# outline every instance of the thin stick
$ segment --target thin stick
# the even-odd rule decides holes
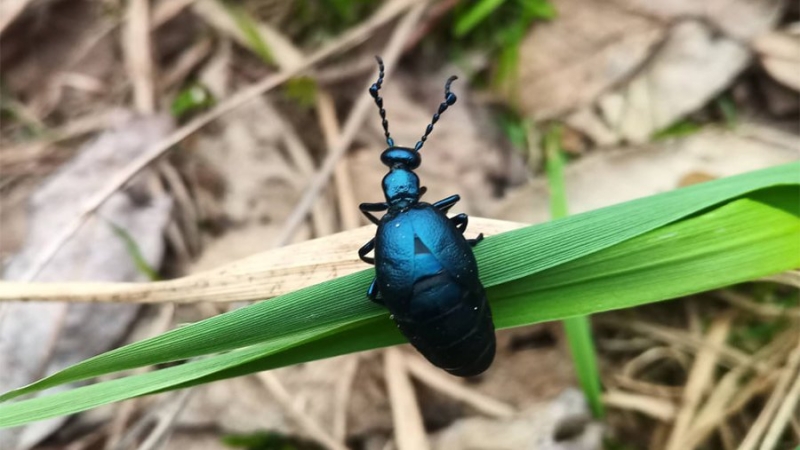
[[[416,378],[430,387],[452,398],[462,402],[472,407],[476,410],[490,417],[503,418],[509,418],[514,416],[515,412],[514,407],[473,390],[456,381],[454,377],[445,374],[417,356],[405,355],[405,363],[410,373]]]
[[[323,429],[319,424],[298,408],[292,401],[292,396],[272,372],[262,372],[257,374],[258,379],[284,409],[292,420],[310,437],[318,443],[328,449],[335,450],[348,450],[345,446],[338,442]]]
[[[344,442],[347,432],[347,409],[350,399],[354,380],[358,370],[360,359],[358,354],[345,356],[344,366],[339,374],[339,379],[334,389],[333,426],[333,437],[340,442]]]
[[[384,351],[384,365],[385,375],[390,401],[394,426],[394,439],[398,450],[427,450],[429,447],[415,393],[408,375],[407,369],[402,352],[396,348],[389,348]]]
[[[207,124],[283,83],[292,77],[334,54],[362,42],[364,38],[377,28],[401,13],[408,7],[418,2],[415,0],[398,0],[388,3],[365,23],[352,29],[343,36],[310,56],[299,66],[267,77],[252,86],[243,89],[205,114],[188,123],[165,138],[146,149],[141,155],[113,178],[109,183],[87,202],[76,218],[61,229],[48,246],[39,254],[21,280],[32,281],[63,246],[80,228],[98,208],[120,188],[142,170],[172,147]]]
[[[151,56],[150,23],[150,10],[148,0],[131,0],[128,6],[127,17],[122,38],[122,47],[124,51],[124,58],[133,84],[135,108],[141,113],[152,114],[155,110],[155,105],[153,75],[153,64]]]
[[[368,111],[372,109],[373,99],[366,94],[359,97],[346,122],[341,135],[335,146],[330,149],[324,163],[310,183],[304,195],[286,221],[277,241],[279,244],[288,243],[307,215],[315,200],[327,183],[337,164],[361,127]],[[421,16],[427,2],[422,2],[416,6],[407,14],[396,28],[387,46],[383,52],[386,63],[390,69],[395,65],[401,54],[404,43]]]
[[[343,230],[356,229],[360,224],[357,206],[354,196],[354,191],[348,169],[347,158],[342,158],[336,165],[334,177],[341,220]],[[317,109],[321,128],[328,148],[333,148],[340,138],[340,127],[336,115],[333,99],[327,91],[321,89],[317,95]]]
[[[698,407],[703,396],[707,390],[713,383],[714,373],[720,355],[714,348],[724,343],[727,338],[733,318],[733,314],[727,314],[717,318],[712,324],[705,339],[706,344],[701,348],[696,357],[688,378],[685,388],[681,407],[676,418],[675,424],[666,446],[666,450],[679,450],[682,446],[685,435],[697,413]]]
[[[761,445],[760,450],[768,450],[777,448],[777,443],[780,437],[791,418],[794,412],[798,411],[797,407],[800,400],[800,373],[795,372],[795,380],[788,394],[784,399]]]
[[[800,346],[799,344],[789,356],[788,364],[784,367],[783,372],[772,394],[753,425],[740,445],[738,450],[751,450],[755,449],[771,422],[779,406],[786,395],[791,382],[795,381],[797,377],[797,371],[800,364]]]
[[[603,401],[608,406],[614,408],[636,411],[665,422],[670,422],[674,420],[676,415],[677,407],[670,401],[647,395],[635,394],[618,390],[607,391],[603,396]]]

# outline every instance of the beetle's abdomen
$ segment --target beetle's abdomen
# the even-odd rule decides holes
[[[485,371],[493,360],[495,352],[495,336],[491,313],[483,289],[469,290],[450,275],[430,252],[417,239],[414,261],[416,275],[406,311],[394,315],[396,323],[414,347],[435,365],[456,376],[473,376]]]
[[[410,343],[432,363],[454,375],[461,376],[473,376],[481,373],[489,367],[493,360],[495,352],[495,335],[490,309],[483,290],[472,292],[465,290],[458,284],[448,279],[447,273],[441,273],[432,277],[420,280],[414,285],[414,294],[409,302],[410,310],[407,314],[395,314],[394,318],[402,333],[409,339]]]

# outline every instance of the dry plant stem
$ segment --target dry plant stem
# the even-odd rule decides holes
[[[348,450],[345,446],[336,440],[331,436],[318,424],[302,411],[298,409],[292,401],[292,396],[272,372],[259,372],[257,377],[265,387],[268,390],[296,424],[311,438],[324,447],[333,450]]]
[[[329,179],[339,161],[360,129],[368,111],[373,109],[373,99],[369,96],[364,94],[359,97],[345,123],[342,133],[334,146],[330,149],[322,166],[310,183],[304,195],[287,220],[277,241],[281,243],[289,242]],[[401,21],[395,29],[387,46],[382,52],[386,67],[390,72],[395,65],[401,54],[403,46],[423,12],[427,2],[423,1],[412,9]],[[368,84],[372,85],[372,79]]]
[[[768,281],[775,282],[795,287],[800,289],[800,270],[791,270],[785,272],[770,276],[762,278],[761,281]]]
[[[212,40],[209,38],[205,38],[196,43],[183,52],[177,60],[160,78],[158,83],[160,88],[165,91],[170,89],[182,83],[186,78],[195,68],[202,61],[212,52]]]
[[[766,346],[758,351],[753,357],[757,360],[764,362],[768,369],[764,375],[756,376],[744,386],[740,386],[743,377],[751,372],[752,367],[740,366],[734,368],[724,375],[717,383],[693,421],[691,427],[685,434],[684,443],[687,448],[694,448],[706,440],[715,428],[722,426],[727,418],[740,411],[750,400],[771,388],[774,384],[777,378],[774,368],[783,362],[798,338],[797,333],[785,332],[774,339]]]
[[[334,177],[342,229],[347,230],[357,228],[360,223],[352,182],[350,177],[346,158],[342,158],[336,165]],[[317,95],[316,104],[321,127],[327,148],[333,148],[340,136],[340,130],[332,97],[327,91],[320,89]]]
[[[159,171],[177,205],[180,216],[175,217],[175,220],[182,236],[186,236],[183,240],[185,249],[185,256],[190,256],[199,253],[200,249],[201,236],[198,228],[199,218],[195,204],[191,197],[188,189],[177,169],[168,161],[162,161],[158,166]]]
[[[800,367],[800,340],[790,355],[788,362],[783,369],[781,376],[767,403],[760,413],[754,424],[749,430],[744,440],[737,450],[754,450],[772,422],[775,414],[786,396],[791,383],[795,381],[798,377],[798,367]],[[767,449],[763,444],[759,449]]]
[[[784,399],[770,427],[765,436],[760,449],[765,450],[776,448],[781,435],[789,423],[791,418],[799,411],[798,406],[800,403],[800,373],[795,372],[793,385]]]
[[[800,308],[782,308],[774,305],[757,303],[753,301],[746,296],[729,290],[717,291],[716,296],[734,306],[756,315],[763,317],[770,318],[787,317],[795,319],[800,319]]]
[[[415,393],[409,377],[403,354],[398,348],[387,348],[384,352],[384,365],[385,375],[393,417],[395,443],[398,450],[427,450],[429,447]]]
[[[197,0],[163,0],[158,2],[153,9],[152,16],[152,26],[154,29],[162,25],[176,16],[187,7],[194,3]]]
[[[339,375],[338,381],[335,387],[334,394],[333,435],[334,439],[340,442],[344,442],[347,434],[347,408],[349,403],[355,377],[359,367],[360,359],[358,354],[342,356],[345,358],[344,366]]]
[[[664,422],[672,422],[675,418],[677,409],[675,405],[670,401],[651,396],[630,393],[619,390],[607,391],[603,396],[603,401],[608,406],[614,408],[639,412]]]
[[[693,419],[695,419],[700,402],[705,393],[714,382],[714,371],[717,365],[719,353],[714,349],[726,341],[733,318],[732,314],[726,314],[713,321],[705,339],[706,344],[701,348],[696,357],[688,378],[685,388],[681,406],[676,418],[675,424],[666,446],[666,450],[678,450],[686,448],[683,444],[685,434],[690,427]]]
[[[122,46],[127,67],[133,83],[134,95],[134,103],[137,111],[146,114],[151,114],[155,112],[153,74],[153,64],[151,56],[150,23],[150,16],[149,0],[130,0],[128,4],[127,18],[123,35]]]
[[[465,386],[455,378],[445,374],[439,369],[432,366],[426,361],[415,355],[405,355],[404,359],[407,369],[413,376],[433,389],[470,406],[485,415],[498,418],[510,418],[514,416],[515,410],[512,406],[480,393]]]
[[[166,441],[171,433],[174,424],[190,398],[195,391],[192,389],[184,389],[175,394],[175,398],[167,405],[165,410],[162,410],[155,427],[139,447],[138,450],[155,450],[161,447]]]
[[[7,26],[11,24],[14,20],[26,7],[30,2],[30,0],[4,0],[2,11],[3,15],[0,15],[0,34],[4,31]]]
[[[142,170],[172,147],[207,124],[256,97],[272,89],[324,59],[336,53],[359,43],[374,30],[404,11],[409,6],[417,2],[413,0],[396,0],[388,3],[363,24],[353,28],[344,35],[305,59],[298,67],[269,76],[259,82],[240,91],[208,112],[188,123],[165,138],[146,149],[141,156],[111,178],[110,182],[85,204],[74,220],[63,227],[60,233],[54,237],[50,244],[40,253],[22,279],[28,281],[35,279],[44,267],[62,247],[103,203],[120,188]]]
[[[163,281],[144,283],[39,283],[0,281],[0,305],[5,301],[107,302],[122,303],[160,303],[171,302],[180,303],[253,301],[271,298],[326,281],[365,270],[365,266],[354,250],[375,235],[374,226],[370,225],[321,238],[263,252],[215,269],[185,277]],[[526,225],[518,223],[471,217],[470,222],[487,236],[517,229]]]
[[[624,320],[612,318],[598,318],[596,323],[611,325],[615,327],[629,330],[638,333],[643,334],[666,343],[695,352],[702,348],[704,344],[702,340],[696,338],[685,332],[667,327],[648,323],[638,320]],[[764,366],[745,353],[726,345],[723,344],[715,346],[714,350],[719,353],[720,362],[727,367],[734,367],[739,365],[754,366],[756,370],[762,373],[767,369]]]

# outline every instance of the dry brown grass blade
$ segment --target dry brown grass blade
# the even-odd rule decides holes
[[[480,393],[464,385],[454,377],[447,375],[442,371],[416,355],[405,355],[405,362],[409,371],[413,376],[433,389],[468,405],[487,416],[499,418],[509,418],[515,416],[515,410],[512,406]]]
[[[423,423],[422,417],[416,399],[416,395],[410,380],[403,353],[397,348],[389,348],[384,351],[384,362],[385,376],[391,405],[394,428],[394,437],[397,450],[428,450],[429,446]]]
[[[180,303],[249,301],[267,299],[369,268],[357,257],[357,249],[374,236],[375,227],[371,225],[321,238],[263,252],[210,271],[172,280],[146,283],[35,283],[0,281],[0,301],[43,301],[153,303],[175,302]],[[470,217],[471,223],[488,236],[520,228],[524,224],[474,217]]]
[[[648,416],[664,422],[672,422],[675,418],[677,411],[677,407],[670,401],[651,396],[630,393],[619,390],[612,390],[605,393],[603,396],[604,403],[609,407],[634,411],[642,413]]]
[[[320,194],[327,183],[337,164],[360,129],[367,113],[373,106],[373,99],[367,95],[363,95],[358,98],[347,119],[338,140],[334,146],[330,148],[322,166],[310,183],[305,193],[293,211],[287,219],[277,240],[280,243],[288,243],[307,215],[315,200]],[[383,53],[385,64],[389,74],[401,54],[405,43],[425,9],[427,2],[423,1],[412,9],[396,27]]]
[[[134,161],[122,171],[111,177],[109,183],[93,197],[86,204],[74,220],[64,226],[59,234],[54,237],[50,245],[45,248],[22,278],[29,281],[35,279],[43,268],[63,246],[107,199],[142,170],[172,147],[207,124],[245,103],[278,86],[297,74],[336,53],[362,42],[364,38],[376,29],[398,15],[417,2],[416,0],[397,0],[389,2],[364,23],[351,29],[342,36],[308,57],[298,67],[269,76],[255,84],[241,90],[208,112],[196,118],[171,134],[161,141],[146,149],[138,159]]]
[[[795,372],[795,380],[787,395],[784,399],[770,427],[765,436],[760,449],[765,450],[776,448],[781,435],[789,423],[793,415],[798,414],[798,406],[800,403],[800,373]]]
[[[702,398],[712,385],[714,381],[714,373],[720,355],[716,348],[725,343],[730,330],[733,318],[733,314],[724,314],[713,321],[704,340],[706,344],[698,352],[686,383],[681,406],[676,418],[674,426],[666,445],[666,450],[677,450],[686,448],[683,442],[685,435],[696,416]]]
[[[149,0],[129,0],[126,23],[122,35],[122,46],[126,65],[133,84],[135,110],[145,114],[152,114],[155,110],[155,98],[153,72],[153,62],[151,56],[150,21],[150,15]]]

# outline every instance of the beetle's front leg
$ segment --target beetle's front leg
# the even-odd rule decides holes
[[[447,213],[451,207],[455,205],[460,199],[460,195],[456,194],[436,202],[432,206],[438,209],[444,213]]]
[[[358,206],[360,210],[373,224],[378,225],[380,220],[376,217],[370,212],[379,212],[384,211],[388,209],[388,204],[384,203],[362,203]]]
[[[462,213],[457,215],[450,218],[450,220],[462,234],[465,232],[468,224],[468,217],[466,213]],[[466,240],[469,245],[474,247],[481,241],[485,238],[481,232],[475,239],[468,239]]]

